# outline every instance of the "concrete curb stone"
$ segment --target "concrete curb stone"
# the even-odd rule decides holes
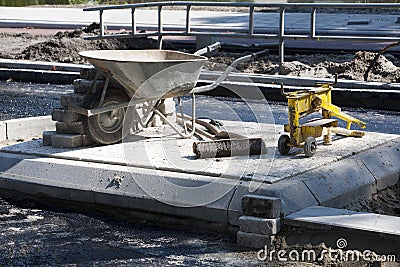
[[[252,233],[264,235],[275,235],[280,231],[281,225],[280,218],[271,219],[255,217],[251,216],[240,216],[239,221],[240,231],[248,233]]]
[[[42,136],[43,131],[50,131],[55,130],[55,123],[52,121],[51,116],[42,116],[38,117],[33,117],[18,119],[8,120],[3,122],[7,125],[7,139],[11,140],[15,140],[23,138],[38,136]]]
[[[242,247],[260,249],[265,247],[269,248],[271,247],[275,237],[274,236],[264,235],[252,233],[246,233],[238,230],[237,235],[237,242],[238,246]]]

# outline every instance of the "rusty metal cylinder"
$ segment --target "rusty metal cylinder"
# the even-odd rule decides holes
[[[211,141],[201,141],[193,143],[193,151],[196,155],[196,159],[205,158],[212,158],[227,157],[243,155],[259,155],[265,153],[266,150],[264,141],[260,138],[246,138],[244,139],[231,139]]]

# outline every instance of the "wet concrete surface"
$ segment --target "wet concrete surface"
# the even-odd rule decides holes
[[[112,220],[107,216],[102,216],[98,214],[75,212],[80,209],[78,204],[71,205],[70,210],[58,207],[49,207],[39,202],[28,199],[17,200],[6,192],[0,190],[0,265],[9,266],[50,266],[71,265],[86,266],[90,265],[113,266],[252,266],[261,265],[256,256],[256,252],[245,252],[238,250],[233,240],[216,234],[195,233],[161,225],[154,226],[142,221],[130,223]],[[59,105],[58,98],[61,94],[72,92],[72,86],[59,86],[0,82],[0,120],[22,117],[50,114],[51,110]],[[264,117],[264,121],[286,122],[286,105],[277,103],[270,103],[269,107],[262,103],[252,102],[250,111],[244,103],[235,99],[218,98],[217,100],[201,96],[199,100],[199,115],[223,119],[230,114],[221,112],[214,104],[218,101],[238,112],[240,118],[246,121],[254,121],[255,117],[252,112]],[[395,112],[384,112],[368,110],[346,110],[349,114],[368,122],[368,130],[389,133],[400,133],[400,114]]]

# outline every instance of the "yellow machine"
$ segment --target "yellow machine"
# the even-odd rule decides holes
[[[278,150],[283,155],[287,155],[292,147],[299,147],[304,148],[304,152],[307,157],[311,157],[315,154],[317,147],[317,143],[315,138],[323,136],[323,145],[331,145],[331,133],[335,133],[338,135],[357,137],[362,137],[365,133],[361,131],[350,130],[352,122],[362,128],[366,128],[366,123],[359,120],[342,112],[340,108],[331,103],[331,94],[332,84],[325,84],[315,89],[304,91],[298,91],[289,93],[285,93],[282,84],[281,89],[282,94],[288,99],[288,124],[284,125],[284,130],[290,134],[290,136],[286,134],[281,135],[278,142]],[[300,125],[300,119],[315,112],[322,112],[322,118],[310,120]],[[347,129],[337,127],[338,121],[330,117],[335,117],[347,122]]]

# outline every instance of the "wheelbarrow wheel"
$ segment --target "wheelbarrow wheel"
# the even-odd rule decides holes
[[[278,140],[278,151],[283,155],[287,155],[289,152],[291,147],[290,146],[290,137],[288,135],[284,134],[283,136],[282,134]]]
[[[314,137],[307,137],[304,144],[304,152],[307,157],[311,157],[316,153],[317,147],[317,143]]]
[[[123,123],[126,111],[126,108],[122,108],[120,109],[114,110],[95,115],[88,117],[84,117],[83,122],[85,133],[89,135],[95,142],[102,144],[112,144],[120,142],[122,138]],[[101,107],[118,104],[130,101],[129,97],[121,90],[109,88],[104,98],[103,105],[102,103]],[[86,103],[86,107],[90,109],[97,108],[99,104],[101,97],[101,91],[89,97]]]

